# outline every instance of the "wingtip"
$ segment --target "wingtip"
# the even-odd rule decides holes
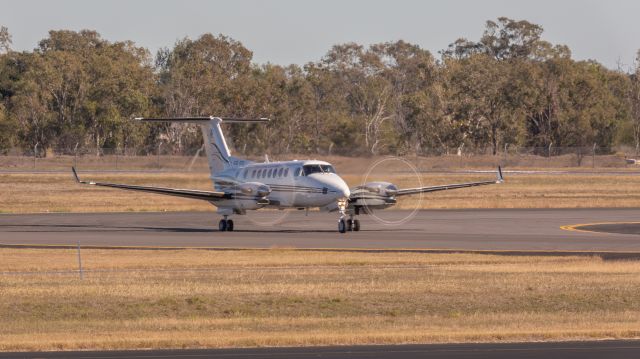
[[[78,175],[76,170],[75,167],[72,166],[72,172],[77,183],[81,183],[81,182]]]

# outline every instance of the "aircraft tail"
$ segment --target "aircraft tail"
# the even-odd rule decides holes
[[[222,123],[244,123],[269,122],[267,118],[252,119],[236,118],[224,118],[210,116],[212,117],[187,117],[165,118],[135,118],[136,120],[150,122],[168,122],[197,123],[201,128],[210,170],[212,176],[227,169],[245,165],[248,161],[232,156],[227,144],[220,125]]]

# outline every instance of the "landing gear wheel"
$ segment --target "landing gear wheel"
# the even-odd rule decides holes
[[[233,231],[234,229],[234,224],[233,220],[227,220],[226,226],[226,230],[229,231]]]
[[[346,231],[346,224],[344,219],[340,219],[338,223],[338,229],[339,233],[345,233]]]
[[[356,220],[353,220],[353,231],[359,231],[360,229],[360,221],[358,219],[354,219]]]
[[[347,226],[347,231],[351,231],[353,230],[353,226],[354,222],[352,219],[348,219],[346,222]]]
[[[222,232],[226,231],[227,229],[227,221],[225,219],[221,219],[219,223],[219,231]]]
[[[227,230],[227,220],[225,219],[221,219],[219,223],[218,221],[218,230],[221,232],[223,232]]]

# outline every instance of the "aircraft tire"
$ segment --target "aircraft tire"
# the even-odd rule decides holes
[[[234,229],[234,224],[233,220],[227,220],[226,229],[228,231],[233,231]]]
[[[346,227],[347,227],[344,219],[340,219],[338,223],[338,229],[339,233],[345,233],[346,231]]]
[[[223,219],[221,219],[219,223],[219,231],[222,232],[226,231],[227,229],[227,221]]]
[[[356,220],[353,220],[353,231],[360,231],[360,221],[358,219],[354,219]]]

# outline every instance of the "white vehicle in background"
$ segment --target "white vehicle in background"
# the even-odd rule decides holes
[[[234,221],[228,217],[235,215],[244,215],[250,210],[257,210],[262,208],[295,209],[319,208],[321,210],[339,213],[338,230],[341,234],[347,231],[359,231],[361,227],[358,215],[369,214],[374,210],[385,209],[395,205],[399,197],[437,191],[502,183],[503,179],[500,167],[498,167],[497,179],[484,181],[426,187],[400,189],[390,182],[370,182],[350,189],[331,164],[325,161],[309,160],[280,161],[259,163],[232,156],[226,142],[220,125],[224,123],[238,123],[265,122],[269,119],[244,119],[213,117],[189,117],[187,118],[136,118],[136,120],[150,122],[171,122],[196,123],[201,126],[214,191],[169,188],[83,181],[79,178],[75,168],[72,168],[76,181],[82,184],[148,192],[208,201],[217,207],[217,213],[223,216],[219,223],[219,231],[234,231]]]

